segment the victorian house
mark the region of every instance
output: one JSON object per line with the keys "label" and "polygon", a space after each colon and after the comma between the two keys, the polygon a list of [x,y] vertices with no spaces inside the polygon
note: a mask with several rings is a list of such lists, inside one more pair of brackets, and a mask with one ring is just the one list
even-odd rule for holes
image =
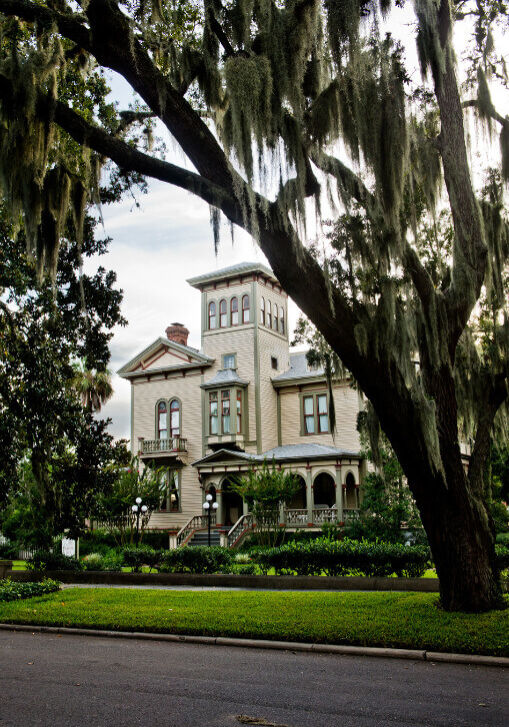
{"label": "victorian house", "polygon": [[356,422],[361,401],[348,380],[336,382],[333,389],[337,425],[333,438],[329,421],[330,402],[323,370],[308,366],[305,353],[290,353],[286,295],[271,270],[257,263],[243,263],[187,280],[201,295],[201,348],[188,346],[189,331],[180,323],[172,323],[161,336],[118,371],[131,385],[131,449],[146,463],[164,467],[165,479],[159,511],[153,513],[149,527],[168,532],[172,546],[193,541],[205,524],[203,502],[208,493],[218,505],[213,515],[214,541],[234,545],[254,526],[246,503],[231,488],[232,478],[265,461],[297,474],[301,488],[281,512],[281,523],[290,528],[319,528],[325,522],[342,522],[359,504],[359,487],[364,471]]}

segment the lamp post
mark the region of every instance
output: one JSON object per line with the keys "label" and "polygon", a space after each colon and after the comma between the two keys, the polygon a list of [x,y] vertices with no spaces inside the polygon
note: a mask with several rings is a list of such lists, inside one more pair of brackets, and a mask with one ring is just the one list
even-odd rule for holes
{"label": "lamp post", "polygon": [[205,503],[203,503],[203,507],[207,516],[208,528],[208,547],[210,547],[211,541],[210,543],[211,533],[211,512],[217,510],[218,506],[218,502],[211,502],[213,498],[210,493],[206,495]]}
{"label": "lamp post", "polygon": [[139,525],[140,513],[145,514],[149,508],[145,505],[142,505],[142,498],[137,496],[135,503],[132,507],[132,512],[136,514],[136,543],[139,547]]}

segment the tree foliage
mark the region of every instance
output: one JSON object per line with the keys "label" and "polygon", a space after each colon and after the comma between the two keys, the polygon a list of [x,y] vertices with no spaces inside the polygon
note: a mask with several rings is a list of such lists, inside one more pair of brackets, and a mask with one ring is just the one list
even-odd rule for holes
{"label": "tree foliage", "polygon": [[240,494],[244,500],[249,503],[249,508],[256,526],[255,534],[259,544],[271,547],[274,546],[280,535],[280,508],[290,501],[299,488],[298,479],[293,473],[279,469],[274,465],[264,461],[261,467],[256,469],[250,469],[245,477],[240,477],[232,485],[232,489]]}
{"label": "tree foliage", "polygon": [[[0,47],[0,181],[16,225],[22,220],[29,248],[35,255],[39,270],[55,274],[60,233],[69,212],[79,231],[84,200],[98,198],[98,171],[106,159],[118,165],[117,179],[127,186],[144,174],[184,188],[214,207],[212,218],[217,244],[218,210],[257,239],[285,290],[296,301],[371,402],[403,468],[429,538],[440,579],[444,607],[484,610],[501,602],[494,557],[493,525],[487,508],[483,478],[492,428],[505,422],[508,391],[507,267],[509,238],[503,198],[509,175],[509,119],[499,112],[494,88],[508,89],[507,74],[496,41],[507,29],[507,6],[505,0],[414,0],[414,38],[395,38],[393,17],[407,3],[320,0],[156,0],[0,0],[2,32]],[[471,113],[499,142],[496,172],[473,168],[466,144],[466,121]],[[121,74],[144,104],[119,112],[100,93],[104,68]],[[445,207],[451,218],[453,236],[436,235],[437,246],[451,246],[443,267],[431,270],[422,256],[422,243]],[[338,210],[330,238],[310,249],[306,244],[306,223],[314,200],[317,215],[328,197]],[[155,117],[166,127],[196,171],[167,162],[151,151],[151,128]],[[483,296],[491,313],[489,350],[479,345],[478,333],[466,328]],[[469,471],[464,470],[459,442],[466,428],[474,432]],[[411,68],[407,47],[416,42],[422,78]],[[459,23],[467,28],[462,34],[453,32]]]}

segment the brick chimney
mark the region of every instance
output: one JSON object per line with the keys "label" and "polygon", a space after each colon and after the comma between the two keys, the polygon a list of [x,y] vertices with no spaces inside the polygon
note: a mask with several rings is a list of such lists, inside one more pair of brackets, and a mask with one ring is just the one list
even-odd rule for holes
{"label": "brick chimney", "polygon": [[187,342],[189,334],[189,330],[182,324],[177,322],[173,322],[170,326],[166,328],[166,334],[168,339],[182,345],[187,346]]}

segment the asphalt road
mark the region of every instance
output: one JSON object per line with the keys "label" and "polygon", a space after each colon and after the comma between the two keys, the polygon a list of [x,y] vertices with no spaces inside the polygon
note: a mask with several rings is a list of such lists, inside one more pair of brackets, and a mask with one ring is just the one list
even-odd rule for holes
{"label": "asphalt road", "polygon": [[0,727],[44,725],[50,727],[100,726],[189,727],[231,727],[240,725],[239,715],[258,720],[249,724],[274,724],[292,727],[340,727],[437,725],[471,727],[507,725],[509,721],[509,673],[500,668],[427,663],[389,659],[284,652],[238,648],[76,636],[22,633],[2,631],[0,635]]}

